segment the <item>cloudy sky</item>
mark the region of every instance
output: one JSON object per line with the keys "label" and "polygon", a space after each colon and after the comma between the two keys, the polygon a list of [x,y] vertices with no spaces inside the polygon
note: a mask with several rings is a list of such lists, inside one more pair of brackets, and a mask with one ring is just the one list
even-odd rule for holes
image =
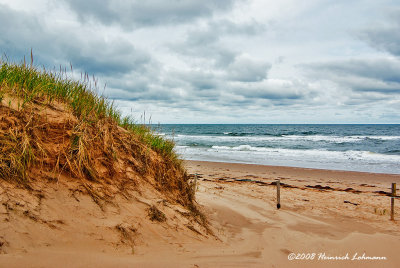
{"label": "cloudy sky", "polygon": [[11,60],[20,62],[33,49],[36,64],[48,68],[73,65],[73,76],[85,72],[98,78],[103,94],[112,99],[125,114],[131,114],[139,121],[144,110],[154,123],[400,123],[400,2],[396,0],[303,0],[145,0],[0,0],[0,52]]}

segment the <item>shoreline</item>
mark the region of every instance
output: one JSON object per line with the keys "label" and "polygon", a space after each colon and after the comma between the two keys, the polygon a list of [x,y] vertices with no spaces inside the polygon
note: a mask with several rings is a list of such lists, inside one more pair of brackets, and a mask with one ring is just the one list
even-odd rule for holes
{"label": "shoreline", "polygon": [[365,171],[357,171],[338,169],[313,168],[284,165],[274,165],[262,164],[248,163],[232,162],[205,160],[190,160],[182,159],[183,162],[203,162],[207,163],[226,164],[241,165],[258,166],[274,168],[283,168],[294,169],[315,170],[328,171],[339,172],[360,173],[368,174],[381,175],[389,175],[400,176],[400,174],[394,173],[373,172]]}
{"label": "shoreline", "polygon": [[400,184],[400,174],[380,173],[353,171],[342,170],[309,168],[285,166],[267,165],[240,163],[210,161],[190,160],[183,160],[184,166],[195,166],[199,165],[205,168],[222,168],[234,171],[242,171],[250,173],[256,173],[260,176],[268,177],[274,179],[285,177],[295,177],[298,179],[314,179],[327,180],[327,176],[330,179],[337,179],[344,180],[341,182],[357,180],[355,181],[380,184],[385,183],[390,183],[394,182]]}

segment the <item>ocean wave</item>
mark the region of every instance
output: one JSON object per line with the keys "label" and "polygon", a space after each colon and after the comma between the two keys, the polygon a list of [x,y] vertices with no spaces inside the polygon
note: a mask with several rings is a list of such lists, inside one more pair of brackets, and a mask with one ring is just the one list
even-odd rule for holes
{"label": "ocean wave", "polygon": [[278,148],[256,147],[248,145],[242,145],[238,146],[213,146],[207,150],[209,153],[213,153],[240,152],[251,152],[260,153],[273,157],[278,155],[287,157],[292,158],[301,158],[303,157],[319,159],[331,159],[336,160],[340,159],[355,160],[361,160],[372,161],[398,163],[400,164],[400,155],[391,155],[376,153],[368,151],[358,151],[354,150],[342,151],[332,151],[320,149],[292,149]]}
{"label": "ocean wave", "polygon": [[400,140],[400,136],[360,136],[363,137],[366,139],[370,139],[383,140]]}
{"label": "ocean wave", "polygon": [[190,148],[190,146],[178,145],[177,146],[176,144],[175,149],[180,150],[181,149]]}
{"label": "ocean wave", "polygon": [[358,151],[354,150],[340,151],[331,151],[319,149],[294,149],[276,148],[256,147],[248,145],[242,145],[238,146],[214,146],[211,148],[204,148],[185,146],[176,146],[177,152],[183,159],[192,160],[214,161],[238,163],[291,166],[310,168],[318,168],[357,171],[391,173],[400,174],[400,155],[395,155],[375,153],[368,151]]}
{"label": "ocean wave", "polygon": [[364,137],[356,136],[335,136],[315,135],[308,136],[294,135],[285,135],[281,138],[288,140],[315,141],[321,141],[335,143],[343,143],[356,142],[361,141],[365,139]]}
{"label": "ocean wave", "polygon": [[306,136],[300,135],[293,135],[271,136],[246,136],[227,134],[223,136],[211,135],[189,135],[179,134],[173,138],[178,141],[183,140],[188,140],[215,141],[240,142],[251,141],[257,142],[262,141],[270,142],[289,141],[308,141],[317,142],[340,143],[349,143],[360,142],[366,140],[376,140],[387,141],[400,140],[400,136],[342,136],[320,135],[310,135]]}
{"label": "ocean wave", "polygon": [[399,149],[395,149],[393,150],[389,150],[385,151],[385,153],[392,154],[399,154],[400,152],[400,150]]}
{"label": "ocean wave", "polygon": [[279,134],[280,135],[301,135],[305,136],[310,135],[319,135],[320,133],[321,132],[311,131],[285,131]]}
{"label": "ocean wave", "polygon": [[224,135],[233,136],[250,136],[255,134],[253,133],[244,133],[228,132],[223,132]]}

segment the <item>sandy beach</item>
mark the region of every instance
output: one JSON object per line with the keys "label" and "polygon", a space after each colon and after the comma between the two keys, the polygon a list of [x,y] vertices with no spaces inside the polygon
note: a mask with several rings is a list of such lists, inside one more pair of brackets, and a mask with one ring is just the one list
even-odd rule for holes
{"label": "sandy beach", "polygon": [[[2,267],[95,267],[289,267],[374,267],[378,266],[397,267],[400,262],[398,247],[400,243],[400,204],[396,203],[396,221],[390,221],[390,198],[383,193],[388,192],[391,182],[400,183],[400,175],[377,174],[239,164],[192,161],[186,161],[185,165],[191,174],[198,174],[196,201],[209,219],[212,235],[195,226],[185,228],[190,222],[175,215],[180,206],[164,203],[162,209],[167,217],[166,223],[156,223],[148,221],[145,215],[139,215],[142,211],[139,204],[153,202],[143,194],[139,203],[131,204],[121,198],[118,208],[110,206],[102,213],[88,197],[79,197],[80,203],[74,203],[63,190],[59,188],[46,215],[38,213],[36,222],[26,217],[22,220],[16,216],[5,218],[6,212],[2,210],[1,238],[8,243],[0,257]],[[138,232],[132,237],[134,247],[120,240],[121,232],[111,227],[119,223],[120,230],[128,230],[134,225]],[[270,184],[277,179],[281,179],[281,210],[276,210],[276,186]],[[78,205],[85,208],[90,214],[81,214],[77,209]],[[63,215],[56,211],[57,206],[63,207]],[[41,206],[50,206],[44,198]],[[288,260],[294,256],[299,259]],[[4,190],[0,196],[4,199]]]}
{"label": "sandy beach", "polygon": [[[235,264],[233,258],[239,263],[247,263],[266,267],[271,266],[282,267],[290,265],[297,266],[347,266],[356,267],[375,266],[396,267],[400,260],[397,249],[400,244],[399,206],[395,209],[397,221],[393,222],[389,220],[390,198],[377,192],[382,191],[389,193],[391,182],[400,182],[400,175],[393,175],[282,167],[191,161],[187,161],[187,167],[191,172],[200,174],[201,180],[197,196],[199,203],[203,205],[212,219],[213,226],[222,230],[227,247],[224,252],[230,251],[232,255],[231,265]],[[270,183],[279,178],[284,185],[281,191],[281,210],[276,210],[276,187],[265,183]],[[314,261],[296,260],[288,261],[289,253],[316,253]],[[374,261],[368,260],[359,261],[351,260],[355,254],[360,255],[364,254],[368,256],[385,256],[387,260]],[[350,260],[325,260],[324,256],[339,257],[349,255]]]}

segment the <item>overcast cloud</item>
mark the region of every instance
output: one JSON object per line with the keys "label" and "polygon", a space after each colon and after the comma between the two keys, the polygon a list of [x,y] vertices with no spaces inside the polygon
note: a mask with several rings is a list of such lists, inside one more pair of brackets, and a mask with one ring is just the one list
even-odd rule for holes
{"label": "overcast cloud", "polygon": [[400,5],[398,1],[382,0],[347,1],[309,0],[305,1],[285,0],[280,1],[252,0],[149,0],[145,1],[111,0],[96,1],[62,0],[0,0],[0,52],[11,60],[20,61],[33,50],[36,64],[48,68],[73,65],[76,78],[83,71],[98,78],[100,84],[107,84],[104,94],[114,100],[125,114],[131,114],[139,120],[144,110],[155,123],[400,123]]}

